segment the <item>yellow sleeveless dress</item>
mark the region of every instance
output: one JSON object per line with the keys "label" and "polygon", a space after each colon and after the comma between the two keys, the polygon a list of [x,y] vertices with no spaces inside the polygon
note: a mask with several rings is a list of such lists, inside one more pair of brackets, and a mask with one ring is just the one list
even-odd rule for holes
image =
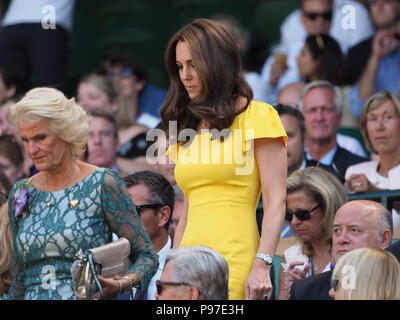
{"label": "yellow sleeveless dress", "polygon": [[244,286],[251,269],[259,244],[259,236],[256,219],[256,209],[260,198],[261,190],[258,168],[254,155],[254,139],[263,138],[279,138],[286,147],[287,136],[276,110],[271,106],[263,102],[252,101],[244,112],[237,115],[229,129],[229,135],[222,143],[219,138],[213,140],[210,130],[197,135],[190,144],[171,144],[167,152],[170,159],[176,163],[175,176],[177,183],[187,197],[189,206],[186,226],[180,246],[188,246],[203,245],[213,248],[225,257],[229,265],[229,298],[236,300],[244,299]]}

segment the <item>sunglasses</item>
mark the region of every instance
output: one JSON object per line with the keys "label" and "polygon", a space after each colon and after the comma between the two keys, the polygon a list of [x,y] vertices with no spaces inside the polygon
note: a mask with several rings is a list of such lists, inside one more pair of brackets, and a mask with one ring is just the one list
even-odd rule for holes
{"label": "sunglasses", "polygon": [[305,221],[311,219],[311,213],[318,208],[322,206],[319,204],[313,208],[309,210],[298,210],[294,212],[288,211],[286,211],[285,218],[287,221],[291,222],[293,218],[293,214],[294,215],[301,221]]}
{"label": "sunglasses", "polygon": [[337,278],[332,277],[330,282],[331,288],[333,288],[334,291],[338,291],[337,290],[339,283],[339,279]]}
{"label": "sunglasses", "polygon": [[136,205],[135,207],[137,212],[140,217],[141,213],[142,208],[143,209],[152,208],[150,209],[155,209],[160,208],[164,206],[164,204],[146,204],[142,205]]}
{"label": "sunglasses", "polygon": [[319,13],[313,12],[303,12],[304,15],[309,19],[314,21],[315,20],[319,17],[320,17],[324,20],[329,21],[332,19],[332,11],[328,11],[328,12]]}
{"label": "sunglasses", "polygon": [[166,286],[187,286],[191,287],[192,285],[182,282],[165,282],[158,280],[156,282],[157,294],[160,295],[161,295],[163,291],[163,287]]}

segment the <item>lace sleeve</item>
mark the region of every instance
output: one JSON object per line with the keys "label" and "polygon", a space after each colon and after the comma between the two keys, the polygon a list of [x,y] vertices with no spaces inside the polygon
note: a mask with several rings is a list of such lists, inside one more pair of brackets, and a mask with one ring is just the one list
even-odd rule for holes
{"label": "lace sleeve", "polygon": [[[158,256],[146,231],[139,217],[136,212],[131,196],[128,191],[122,178],[116,173],[111,170],[106,170],[104,178],[101,195],[102,208],[109,226],[112,231],[120,237],[128,238],[132,245],[130,259],[134,265],[129,269],[129,273],[135,273],[139,279],[139,288],[147,288],[152,277],[158,269]],[[140,290],[141,294],[144,294],[145,290]]]}
{"label": "lace sleeve", "polygon": [[13,203],[15,196],[16,184],[11,191],[9,195],[8,202],[9,217],[12,233],[13,242],[12,265],[12,282],[8,294],[4,295],[1,299],[10,300],[20,300],[24,299],[25,288],[24,285],[24,271],[23,262],[18,252],[16,244],[16,239],[18,232],[18,225],[19,221],[18,218],[14,217],[15,207]]}

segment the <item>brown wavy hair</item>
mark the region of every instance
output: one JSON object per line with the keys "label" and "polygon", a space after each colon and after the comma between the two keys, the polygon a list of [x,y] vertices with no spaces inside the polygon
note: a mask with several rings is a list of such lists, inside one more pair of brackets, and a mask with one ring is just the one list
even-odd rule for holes
{"label": "brown wavy hair", "polygon": [[[241,60],[238,48],[231,34],[218,23],[208,19],[196,19],[179,30],[169,41],[165,54],[165,62],[170,81],[170,85],[161,111],[162,125],[168,136],[170,132],[168,127],[169,121],[177,121],[177,133],[186,128],[190,128],[196,130],[201,120],[207,121],[211,129],[221,130],[230,126],[237,114],[245,110],[253,97],[252,90],[245,80],[241,72]],[[179,41],[184,41],[188,46],[192,57],[192,61],[201,83],[201,91],[198,96],[191,100],[180,79],[179,72],[176,62],[176,46]],[[235,99],[241,96],[247,99],[247,105],[237,113],[235,109]]]}

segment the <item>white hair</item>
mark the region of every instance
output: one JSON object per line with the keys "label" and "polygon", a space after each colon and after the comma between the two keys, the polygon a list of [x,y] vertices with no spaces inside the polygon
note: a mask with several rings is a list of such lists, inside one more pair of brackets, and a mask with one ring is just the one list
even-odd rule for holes
{"label": "white hair", "polygon": [[68,100],[63,93],[58,90],[53,88],[40,87],[28,91],[24,97],[17,103],[9,108],[7,116],[15,131],[18,132],[18,121],[37,122],[46,121],[49,129],[63,140],[70,144],[72,155],[78,155],[83,154],[87,144],[91,121],[91,117],[76,103],[74,98]]}
{"label": "white hair", "polygon": [[167,255],[168,263],[173,263],[173,271],[170,278],[174,281],[184,282],[197,288],[201,294],[201,299],[206,300],[228,300],[228,290],[229,267],[227,262],[221,254],[214,250],[206,246],[198,245],[200,246],[188,247],[183,247],[169,251]]}
{"label": "white hair", "polygon": [[318,80],[310,83],[305,86],[301,92],[298,104],[299,110],[302,111],[303,107],[303,99],[306,94],[313,89],[318,88],[323,88],[328,89],[332,91],[334,95],[334,101],[338,114],[342,114],[342,103],[343,105],[342,94],[340,88],[325,80]]}

